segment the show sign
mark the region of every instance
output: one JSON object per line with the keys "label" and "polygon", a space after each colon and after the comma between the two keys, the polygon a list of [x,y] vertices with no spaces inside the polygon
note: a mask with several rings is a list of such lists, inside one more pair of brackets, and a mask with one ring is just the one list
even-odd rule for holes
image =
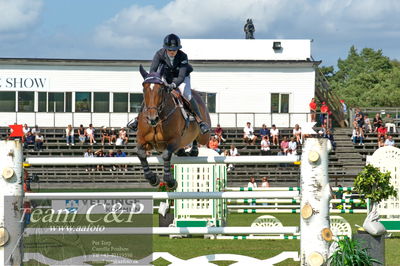
{"label": "show sign", "polygon": [[48,89],[49,85],[49,79],[45,77],[1,77],[0,75],[0,89]]}

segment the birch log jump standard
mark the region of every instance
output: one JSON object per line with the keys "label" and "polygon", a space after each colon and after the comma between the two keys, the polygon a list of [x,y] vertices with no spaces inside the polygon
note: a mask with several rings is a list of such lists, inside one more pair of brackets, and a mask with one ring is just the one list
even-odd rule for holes
{"label": "birch log jump standard", "polygon": [[22,248],[20,240],[21,240],[23,231],[23,223],[20,222],[22,215],[20,208],[22,208],[23,190],[22,152],[22,146],[19,140],[13,141],[9,141],[0,141],[0,196],[0,265],[22,265]]}
{"label": "birch log jump standard", "polygon": [[305,142],[302,153],[301,168],[301,202],[300,206],[301,212],[300,218],[301,238],[301,252],[300,250],[301,265],[319,266],[325,264],[329,257],[329,248],[332,237],[332,233],[330,229],[329,210],[329,203],[331,196],[331,189],[329,184],[328,171],[328,153],[331,149],[331,143],[326,139],[308,138]]}

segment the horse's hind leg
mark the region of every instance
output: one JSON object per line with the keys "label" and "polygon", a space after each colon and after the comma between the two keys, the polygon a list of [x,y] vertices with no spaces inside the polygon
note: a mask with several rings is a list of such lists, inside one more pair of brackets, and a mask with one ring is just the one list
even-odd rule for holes
{"label": "horse's hind leg", "polygon": [[197,140],[194,140],[192,144],[192,147],[189,153],[189,156],[192,156],[197,157],[199,153]]}
{"label": "horse's hind leg", "polygon": [[172,152],[171,150],[167,148],[163,153],[162,156],[162,158],[164,162],[164,181],[166,182],[167,186],[170,190],[174,190],[176,189],[178,184],[177,183],[175,179],[171,176],[171,160]]}
{"label": "horse's hind leg", "polygon": [[154,174],[149,167],[147,160],[147,157],[145,149],[140,145],[138,145],[137,148],[137,154],[142,166],[144,173],[145,178],[149,181],[150,185],[154,186],[158,186],[160,182],[159,177],[158,178],[157,174]]}

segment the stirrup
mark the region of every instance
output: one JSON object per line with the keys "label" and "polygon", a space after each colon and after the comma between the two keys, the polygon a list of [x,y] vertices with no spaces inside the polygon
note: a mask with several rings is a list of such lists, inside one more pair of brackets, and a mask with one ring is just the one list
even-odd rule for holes
{"label": "stirrup", "polygon": [[133,131],[137,131],[138,125],[138,120],[136,119],[131,120],[129,123],[128,121],[127,127]]}
{"label": "stirrup", "polygon": [[209,132],[210,130],[210,128],[207,123],[206,123],[202,121],[202,122],[199,123],[199,127],[200,127],[201,134],[205,134]]}

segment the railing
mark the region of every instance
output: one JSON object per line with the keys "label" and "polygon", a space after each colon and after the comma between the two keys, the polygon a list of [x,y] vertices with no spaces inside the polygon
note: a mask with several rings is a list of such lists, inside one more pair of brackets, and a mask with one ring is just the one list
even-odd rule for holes
{"label": "railing", "polygon": [[[51,113],[37,112],[10,112],[8,113],[0,113],[0,126],[5,126],[16,123],[21,124],[27,124],[31,127],[37,125],[40,127],[65,127],[70,124],[77,128],[82,123],[85,127],[89,124],[92,124],[96,127],[104,126],[111,127],[125,127],[128,122],[136,117],[137,113],[93,113],[89,112],[85,113],[67,113],[55,112]],[[311,121],[310,114],[305,112],[281,113],[243,112],[241,113],[233,112],[222,112],[218,113],[210,113],[213,128],[219,123],[222,127],[244,127],[247,122],[251,122],[253,127],[261,127],[263,123],[270,127],[273,123],[278,127],[293,127],[297,124],[301,125],[302,123]]]}

